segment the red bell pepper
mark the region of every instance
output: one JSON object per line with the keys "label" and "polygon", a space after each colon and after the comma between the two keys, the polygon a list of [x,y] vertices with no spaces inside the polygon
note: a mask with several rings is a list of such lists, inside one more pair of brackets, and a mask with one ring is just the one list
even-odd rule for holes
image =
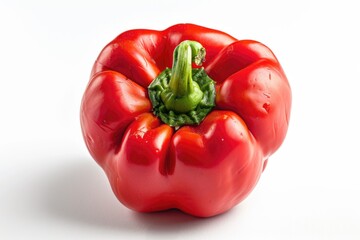
{"label": "red bell pepper", "polygon": [[223,213],[242,201],[254,189],[270,155],[277,150],[284,140],[288,127],[291,104],[291,90],[284,72],[277,59],[269,48],[258,42],[250,40],[238,40],[223,32],[191,24],[178,24],[161,31],[139,29],[127,31],[119,35],[102,50],[93,67],[90,80],[83,97],[81,107],[81,123],[83,136],[89,151],[93,157],[106,173],[115,194],[120,201],[129,208],[142,212],[150,212],[176,208],[195,216],[206,217]]}

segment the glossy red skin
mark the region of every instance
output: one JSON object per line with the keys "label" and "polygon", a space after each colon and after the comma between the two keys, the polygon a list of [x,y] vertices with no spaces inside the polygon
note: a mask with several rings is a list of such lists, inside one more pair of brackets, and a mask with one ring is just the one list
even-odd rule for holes
{"label": "glossy red skin", "polygon": [[[147,30],[133,30],[122,33],[103,49],[94,65],[89,83],[83,97],[81,108],[81,123],[84,139],[91,155],[106,172],[115,195],[126,206],[137,211],[148,212],[177,208],[194,216],[207,217],[225,212],[243,200],[254,188],[266,164],[268,157],[277,150],[284,140],[289,122],[291,102],[291,91],[286,77],[278,61],[270,49],[258,42],[250,40],[238,40],[223,32],[190,24],[178,24],[163,31]],[[203,65],[207,73],[216,83],[216,108],[198,125],[182,127],[177,131],[162,122],[152,114],[152,108],[147,93],[147,87],[156,76],[167,67],[171,68],[174,48],[183,40],[194,40],[200,42],[207,50],[206,61]]]}

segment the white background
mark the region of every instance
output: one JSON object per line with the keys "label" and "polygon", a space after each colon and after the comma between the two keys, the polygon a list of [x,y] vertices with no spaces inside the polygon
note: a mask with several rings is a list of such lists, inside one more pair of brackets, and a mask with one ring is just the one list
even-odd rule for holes
{"label": "white background", "polygon": [[[45,1],[4,1],[0,3],[0,220],[0,239],[288,239],[360,239],[360,158],[358,153],[360,146],[360,65],[359,8],[355,1],[218,1],[130,1]],[[293,91],[293,103],[290,127],[284,144],[270,159],[268,166],[256,188],[246,200],[225,214],[210,219],[198,219],[175,211],[152,214],[139,214],[127,209],[116,200],[102,171],[90,157],[82,140],[79,119],[80,102],[94,61],[102,48],[121,32],[135,28],[164,29],[174,24],[186,22],[193,23],[224,31],[239,39],[255,39],[268,45],[276,54],[286,72]]]}

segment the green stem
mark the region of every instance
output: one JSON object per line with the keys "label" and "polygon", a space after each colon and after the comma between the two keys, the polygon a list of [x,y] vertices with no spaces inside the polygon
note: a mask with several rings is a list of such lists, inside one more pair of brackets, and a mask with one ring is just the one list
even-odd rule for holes
{"label": "green stem", "polygon": [[203,97],[203,93],[197,83],[193,81],[192,76],[192,64],[194,61],[196,65],[201,65],[204,60],[205,54],[205,50],[200,43],[193,41],[186,40],[180,43],[176,48],[174,52],[173,67],[172,66],[171,76],[169,84],[169,88],[162,92],[161,98],[164,103],[166,108],[173,111],[181,113],[185,113],[195,109],[202,99]]}
{"label": "green stem", "polygon": [[193,63],[200,66],[204,60],[205,54],[205,50],[200,43],[187,40],[180,43],[174,50],[173,69],[167,68],[156,77],[148,87],[148,92],[153,108],[153,113],[161,119],[165,123],[171,126],[178,127],[185,125],[199,124],[215,106],[216,91],[215,90],[215,82],[208,76],[203,68],[192,68]]}

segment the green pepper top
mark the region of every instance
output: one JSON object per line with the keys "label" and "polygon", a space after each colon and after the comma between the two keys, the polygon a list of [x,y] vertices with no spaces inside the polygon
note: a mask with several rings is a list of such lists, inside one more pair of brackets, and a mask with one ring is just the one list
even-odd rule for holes
{"label": "green pepper top", "polygon": [[173,56],[173,65],[172,69],[167,68],[150,84],[148,89],[149,93],[149,97],[152,103],[154,114],[158,116],[165,123],[171,126],[178,127],[185,125],[199,124],[211,110],[215,105],[215,84],[213,80],[209,78],[203,68],[192,68],[193,61],[198,67],[203,63],[206,55],[205,49],[199,42],[186,40],[182,42],[175,48]]}

